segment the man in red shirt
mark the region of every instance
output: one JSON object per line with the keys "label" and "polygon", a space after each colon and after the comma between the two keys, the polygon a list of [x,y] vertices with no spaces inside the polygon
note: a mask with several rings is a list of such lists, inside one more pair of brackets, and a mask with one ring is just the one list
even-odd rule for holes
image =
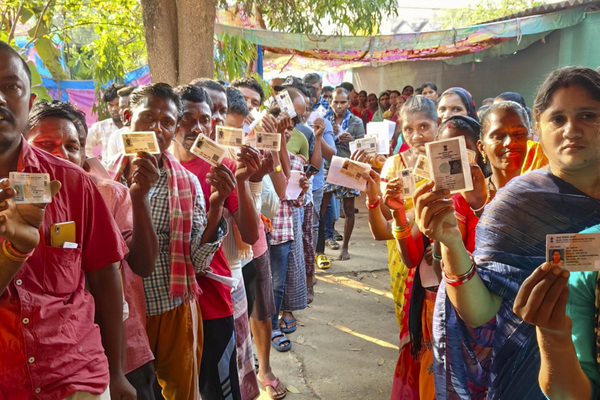
{"label": "man in red shirt", "polygon": [[[214,180],[227,179],[235,179],[236,187],[225,201],[225,208],[229,211],[239,228],[241,239],[246,243],[252,245],[258,238],[259,221],[258,216],[250,192],[248,178],[257,171],[260,165],[258,153],[254,148],[244,146],[239,156],[239,168],[234,160],[225,157],[219,167],[213,167],[208,163],[192,154],[188,149],[199,134],[210,136],[212,119],[221,125],[226,117],[219,113],[227,109],[227,99],[224,88],[217,82],[206,80],[202,83],[210,86],[207,91],[192,85],[187,85],[177,88],[183,103],[183,115],[176,132],[174,154],[184,167],[198,177],[208,204],[211,193],[210,182]],[[240,398],[237,370],[232,297],[230,287],[206,277],[199,277],[199,283],[203,293],[199,300],[202,312],[204,331],[204,346],[200,372],[200,391],[203,398],[218,399],[225,399],[230,390],[234,398]],[[231,277],[231,271],[221,247],[214,256],[210,265],[215,274]],[[216,98],[209,97],[212,91]]]}
{"label": "man in red shirt", "polygon": [[[110,379],[110,396],[114,399],[135,399],[135,392],[125,379],[121,367],[122,290],[116,263],[124,258],[127,248],[99,193],[90,179],[79,167],[29,146],[21,137],[34,99],[30,91],[31,82],[28,67],[16,52],[0,41],[0,178],[0,237],[3,241],[0,256],[0,364],[0,398],[36,398],[63,399],[76,393],[88,393],[99,398],[107,398]],[[16,204],[9,200],[16,195],[6,178],[12,171],[50,174],[50,180],[62,182],[62,188],[45,208],[30,204]],[[50,245],[50,233],[53,223],[73,222],[75,226],[74,242],[78,248],[54,247]]]}
{"label": "man in red shirt", "polygon": [[[127,379],[136,390],[138,400],[153,400],[156,376],[153,364],[154,357],[150,348],[145,329],[146,319],[144,292],[142,277],[147,277],[152,273],[158,249],[158,242],[152,223],[148,198],[148,192],[160,177],[156,159],[152,154],[143,153],[135,160],[136,168],[136,181],[130,188],[98,174],[94,175],[90,170],[89,175],[95,183],[129,248],[129,254],[121,261],[120,270],[125,300],[123,329],[125,338],[124,347],[123,371]],[[28,143],[59,158],[67,160],[87,170],[90,169],[85,156],[85,148],[87,129],[84,114],[68,102],[51,101],[37,101],[29,114],[29,120],[24,135]]]}

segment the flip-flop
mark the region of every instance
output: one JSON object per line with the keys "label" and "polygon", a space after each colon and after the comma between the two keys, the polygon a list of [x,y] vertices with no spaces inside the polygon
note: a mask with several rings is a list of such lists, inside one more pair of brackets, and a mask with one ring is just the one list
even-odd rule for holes
{"label": "flip-flop", "polygon": [[278,385],[279,386],[280,382],[279,378],[276,377],[275,379],[270,381],[268,380],[261,380],[260,383],[266,388],[267,386],[272,387],[275,394],[271,395],[272,394],[269,394],[270,398],[276,400],[285,398],[287,394],[287,390],[282,393],[282,394],[278,395],[276,394],[277,390]]}
{"label": "flip-flop", "polygon": [[323,254],[316,256],[316,263],[318,268],[321,269],[327,269],[331,267],[331,263],[329,259],[330,258]]}
{"label": "flip-flop", "polygon": [[285,324],[285,328],[280,326],[280,330],[284,333],[292,333],[296,331],[297,329],[297,325],[292,326],[290,327],[289,325],[296,322],[296,320],[293,316],[290,320],[285,319],[284,315],[279,319]]}
{"label": "flip-flop", "polygon": [[[285,352],[291,349],[292,345],[291,341],[283,334],[281,330],[275,329],[276,330],[272,330],[271,337],[271,344],[273,348],[280,352]],[[275,339],[280,338],[274,341],[276,342],[272,341]],[[283,346],[280,346],[285,343],[287,343]]]}
{"label": "flip-flop", "polygon": [[334,239],[327,239],[324,243],[332,249],[335,250],[339,249],[340,246],[339,245]]}

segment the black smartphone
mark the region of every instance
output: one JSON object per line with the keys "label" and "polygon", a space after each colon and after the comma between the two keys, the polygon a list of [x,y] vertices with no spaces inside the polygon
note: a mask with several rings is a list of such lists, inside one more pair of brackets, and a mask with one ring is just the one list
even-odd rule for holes
{"label": "black smartphone", "polygon": [[319,169],[314,166],[315,165],[309,164],[304,166],[304,173],[308,175],[313,174],[317,174],[319,171]]}

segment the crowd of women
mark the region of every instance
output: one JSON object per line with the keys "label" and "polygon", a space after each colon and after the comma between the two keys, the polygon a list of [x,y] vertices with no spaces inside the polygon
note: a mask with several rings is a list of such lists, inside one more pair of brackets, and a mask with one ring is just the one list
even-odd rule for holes
{"label": "crowd of women", "polygon": [[[546,262],[546,234],[598,232],[600,217],[600,74],[592,69],[569,67],[552,72],[540,87],[531,111],[518,93],[502,93],[477,110],[472,96],[462,87],[447,88],[438,98],[434,84],[426,83],[420,89],[422,93],[399,102],[391,113],[402,130],[397,149],[380,170],[368,176],[367,205],[371,230],[375,239],[388,240],[390,276],[399,327],[401,348],[393,382],[392,399],[476,399],[596,399],[600,394],[600,283],[597,272],[567,272],[560,263]],[[422,178],[412,196],[404,196],[398,171],[413,167],[419,154],[425,155],[426,142],[464,136],[467,148],[477,153],[477,162],[470,166],[474,190],[450,195],[449,190],[436,190],[435,183]],[[370,94],[367,109],[354,108],[364,118],[371,118]],[[386,107],[387,92],[379,96],[379,111]],[[359,151],[351,157],[369,162],[370,156]]]}

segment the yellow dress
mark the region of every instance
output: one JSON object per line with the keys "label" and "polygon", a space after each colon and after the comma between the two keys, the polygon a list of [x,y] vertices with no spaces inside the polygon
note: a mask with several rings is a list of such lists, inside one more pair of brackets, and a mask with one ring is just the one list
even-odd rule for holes
{"label": "yellow dress", "polygon": [[[388,265],[391,288],[395,305],[396,316],[400,331],[400,352],[395,371],[391,399],[397,399],[434,400],[435,394],[432,367],[431,332],[433,308],[435,301],[435,293],[427,291],[423,309],[422,321],[424,343],[418,360],[413,359],[411,355],[410,336],[408,324],[408,316],[412,289],[416,268],[410,269],[403,263],[395,240],[387,240],[388,252]],[[398,172],[406,168],[403,159],[399,154],[387,159],[381,171],[381,192],[384,193],[388,181],[396,177]],[[413,207],[412,198],[406,198],[405,211],[410,211]],[[422,180],[416,184],[417,188],[426,181]]]}

